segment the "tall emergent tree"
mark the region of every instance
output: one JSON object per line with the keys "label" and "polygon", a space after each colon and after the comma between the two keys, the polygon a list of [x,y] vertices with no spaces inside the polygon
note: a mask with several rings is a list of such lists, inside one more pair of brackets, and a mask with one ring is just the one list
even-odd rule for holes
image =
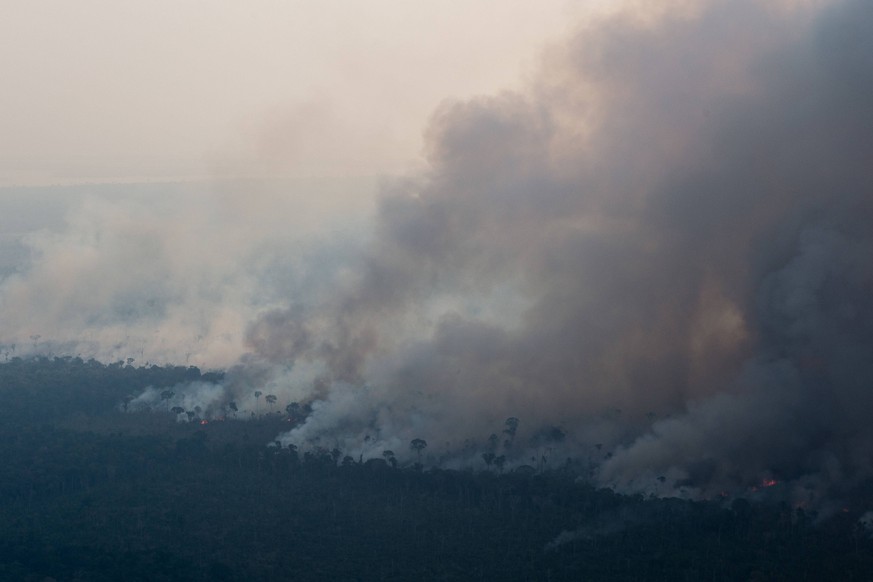
{"label": "tall emergent tree", "polygon": [[519,419],[515,417],[508,417],[504,423],[506,428],[503,431],[504,434],[508,435],[508,439],[504,442],[504,446],[507,448],[511,447],[514,441],[517,431],[519,423]]}
{"label": "tall emergent tree", "polygon": [[417,452],[419,463],[421,458],[421,451],[427,447],[427,443],[424,439],[417,438],[410,441],[410,448]]}
{"label": "tall emergent tree", "polygon": [[270,412],[272,413],[273,405],[277,402],[277,398],[274,394],[269,394],[265,396],[265,401],[269,404],[270,408]]}
{"label": "tall emergent tree", "polygon": [[167,389],[167,390],[162,391],[160,395],[162,400],[165,402],[166,409],[169,410],[169,402],[176,394],[171,390]]}

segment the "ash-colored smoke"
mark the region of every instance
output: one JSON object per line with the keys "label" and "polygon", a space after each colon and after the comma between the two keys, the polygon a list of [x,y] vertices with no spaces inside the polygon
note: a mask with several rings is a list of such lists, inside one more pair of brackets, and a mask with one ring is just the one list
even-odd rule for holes
{"label": "ash-colored smoke", "polygon": [[[405,449],[411,438],[425,438],[430,458],[478,459],[490,432],[500,434],[499,449],[516,464],[568,456],[590,460],[601,483],[629,490],[673,492],[678,486],[700,495],[746,490],[767,478],[789,483],[793,496],[842,494],[873,475],[873,40],[873,4],[855,0],[816,5],[724,0],[698,3],[659,17],[609,16],[545,51],[539,72],[524,90],[458,103],[447,102],[435,112],[425,141],[431,170],[392,185],[381,202],[374,242],[320,301],[269,313],[250,327],[255,359],[320,369],[312,414],[304,425],[282,436],[284,442],[329,441],[350,450]],[[506,417],[520,418],[517,435],[501,434]]]}

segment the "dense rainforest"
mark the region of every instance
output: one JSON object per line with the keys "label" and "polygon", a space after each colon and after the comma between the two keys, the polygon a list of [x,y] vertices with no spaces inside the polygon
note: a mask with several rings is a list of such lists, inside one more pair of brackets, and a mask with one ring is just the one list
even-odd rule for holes
{"label": "dense rainforest", "polygon": [[624,496],[582,481],[568,467],[546,471],[455,470],[399,464],[392,458],[353,458],[338,450],[282,448],[271,441],[291,420],[278,413],[245,420],[181,423],[172,411],[124,412],[121,402],[148,387],[168,388],[190,381],[219,382],[223,375],[188,367],[105,364],[73,358],[12,359],[0,366],[0,580],[45,581],[405,580],[715,580],[873,580],[873,541],[855,509],[824,518],[780,503],[754,503],[741,499],[702,502]]}

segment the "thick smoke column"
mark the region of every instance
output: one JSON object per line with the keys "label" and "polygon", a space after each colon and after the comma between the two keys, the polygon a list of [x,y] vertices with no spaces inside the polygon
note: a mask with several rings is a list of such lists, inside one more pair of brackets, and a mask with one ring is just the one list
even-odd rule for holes
{"label": "thick smoke column", "polygon": [[478,458],[484,438],[512,415],[521,420],[515,440],[503,446],[516,463],[549,449],[606,460],[596,473],[602,483],[634,490],[687,488],[702,494],[741,490],[769,477],[817,490],[853,486],[870,477],[873,452],[873,134],[873,6],[860,0],[835,3],[822,9],[733,0],[708,2],[663,18],[609,17],[548,51],[530,89],[459,103],[446,103],[434,114],[426,142],[431,171],[389,187],[379,210],[377,232],[356,268],[342,274],[332,295],[262,317],[250,329],[251,344],[260,360],[318,369],[312,416],[283,440],[327,439],[352,448],[404,448],[411,438],[428,438],[434,455]]}

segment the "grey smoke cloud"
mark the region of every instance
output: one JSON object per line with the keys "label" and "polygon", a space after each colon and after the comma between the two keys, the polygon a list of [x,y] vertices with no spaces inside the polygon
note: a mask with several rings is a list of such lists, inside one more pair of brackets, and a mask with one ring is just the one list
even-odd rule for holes
{"label": "grey smoke cloud", "polygon": [[[846,495],[873,475],[873,391],[873,100],[873,9],[860,0],[808,3],[709,0],[655,15],[621,12],[591,21],[545,51],[538,70],[524,88],[460,102],[447,100],[433,113],[425,138],[426,170],[385,184],[374,219],[346,192],[319,209],[315,186],[224,185],[199,195],[162,199],[94,196],[60,227],[32,233],[20,243],[31,256],[27,268],[5,271],[0,282],[0,335],[23,351],[37,335],[56,350],[111,359],[141,354],[152,361],[177,360],[189,352],[199,366],[233,363],[221,392],[207,386],[176,387],[176,401],[216,414],[232,399],[246,412],[264,411],[253,390],[278,396],[277,410],[294,401],[312,405],[307,422],[280,437],[283,442],[339,447],[347,454],[379,456],[384,448],[412,461],[411,439],[428,440],[422,459],[452,467],[482,463],[481,453],[493,448],[513,465],[559,463],[568,456],[581,460],[599,482],[622,490],[706,496],[744,491],[773,478],[798,503]],[[141,395],[143,407],[161,407],[159,393]],[[520,419],[516,435],[503,433],[507,416]]]}
{"label": "grey smoke cloud", "polygon": [[864,1],[844,1],[821,7],[711,1],[692,12],[650,22],[618,15],[584,29],[546,52],[540,72],[527,89],[463,102],[445,102],[434,114],[425,140],[430,170],[385,189],[373,241],[334,293],[307,307],[268,313],[250,327],[254,358],[320,367],[319,404],[309,422],[281,437],[290,443],[328,437],[357,447],[376,432],[401,443],[417,437],[430,439],[429,454],[462,457],[470,441],[500,430],[506,416],[521,418],[517,443],[508,452],[516,463],[527,462],[534,448],[521,446],[545,426],[560,426],[568,437],[550,446],[552,455],[611,452],[597,469],[599,482],[630,490],[684,487],[701,495],[743,490],[771,478],[842,493],[871,475],[870,387],[873,378],[871,180],[873,176],[873,45],[868,37],[873,11]]}

